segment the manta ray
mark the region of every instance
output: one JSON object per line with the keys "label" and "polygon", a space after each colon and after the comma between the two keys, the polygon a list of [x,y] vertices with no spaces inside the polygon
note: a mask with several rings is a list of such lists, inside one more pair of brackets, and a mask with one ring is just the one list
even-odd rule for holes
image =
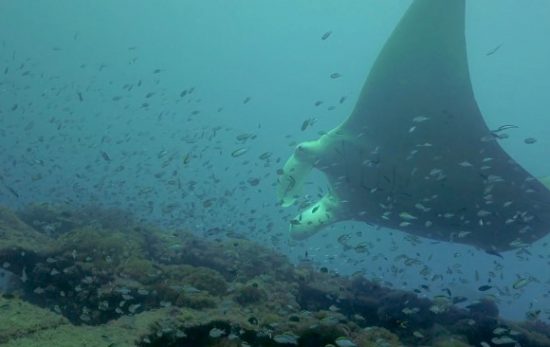
{"label": "manta ray", "polygon": [[345,220],[357,220],[427,238],[471,245],[493,253],[527,246],[550,232],[550,191],[544,183],[531,175],[503,150],[484,121],[474,96],[468,68],[465,33],[465,0],[414,0],[387,41],[372,67],[349,119],[316,140],[299,144],[280,172],[278,179],[278,198],[284,207],[294,204],[308,173],[314,168],[322,171],[327,177],[330,187],[329,192],[291,221],[290,234],[294,239],[305,239],[328,225]]}

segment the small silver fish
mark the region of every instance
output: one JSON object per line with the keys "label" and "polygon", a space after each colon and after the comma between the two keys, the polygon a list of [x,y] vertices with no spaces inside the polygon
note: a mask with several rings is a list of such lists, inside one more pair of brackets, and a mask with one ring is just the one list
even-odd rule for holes
{"label": "small silver fish", "polygon": [[332,33],[332,31],[328,31],[326,32],[321,36],[321,40],[325,40],[329,38]]}
{"label": "small silver fish", "polygon": [[231,154],[231,156],[236,158],[237,157],[244,155],[248,150],[248,149],[244,147],[234,150]]}

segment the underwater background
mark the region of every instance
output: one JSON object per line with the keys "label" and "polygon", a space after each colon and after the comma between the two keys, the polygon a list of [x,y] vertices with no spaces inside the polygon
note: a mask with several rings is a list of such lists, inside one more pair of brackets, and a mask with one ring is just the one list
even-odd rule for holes
{"label": "underwater background", "polygon": [[[343,275],[362,273],[366,278],[397,289],[416,290],[421,297],[432,298],[447,292],[469,299],[462,306],[487,296],[496,302],[503,318],[550,320],[550,255],[547,236],[526,249],[494,256],[472,247],[431,241],[360,223],[340,223],[303,242],[292,241],[287,235],[288,225],[298,208],[281,209],[274,194],[277,173],[298,142],[315,139],[347,118],[369,70],[380,49],[411,1],[398,0],[340,1],[214,1],[76,1],[0,0],[0,204],[16,210],[34,203],[57,203],[75,207],[92,205],[129,211],[140,220],[171,230],[184,229],[207,239],[235,237],[248,239],[288,256],[294,263],[307,262]],[[477,100],[490,130],[505,125],[515,125],[499,143],[519,163],[536,177],[550,176],[550,46],[550,2],[544,0],[467,1],[467,38],[471,77]],[[326,192],[327,184],[319,173],[306,184],[307,195],[298,205],[307,205]],[[529,279],[528,284],[514,287],[519,279]]]}

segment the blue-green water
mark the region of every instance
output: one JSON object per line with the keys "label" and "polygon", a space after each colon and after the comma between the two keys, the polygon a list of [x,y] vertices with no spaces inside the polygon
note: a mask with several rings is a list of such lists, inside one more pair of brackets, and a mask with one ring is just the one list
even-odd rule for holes
{"label": "blue-green water", "polygon": [[[305,258],[344,274],[360,271],[400,288],[420,289],[422,295],[434,296],[445,288],[474,300],[487,294],[495,295],[504,316],[519,319],[541,308],[540,318],[548,318],[550,303],[547,237],[520,253],[506,252],[501,259],[470,247],[413,240],[399,233],[358,223],[340,223],[301,244],[288,239],[288,222],[298,209],[280,209],[275,198],[276,173],[298,142],[317,138],[320,131],[328,131],[348,117],[372,63],[410,1],[143,1],[0,1],[0,203],[16,208],[32,202],[66,202],[78,205],[91,202],[128,209],[142,218],[173,227],[184,227],[213,238],[235,232],[271,246],[297,260]],[[471,74],[477,100],[491,130],[505,124],[518,125],[500,145],[535,176],[550,175],[549,99],[550,83],[550,49],[546,43],[550,32],[550,3],[546,1],[469,1],[467,12],[467,37]],[[327,186],[319,174],[306,186],[312,202]],[[532,279],[525,288],[511,288],[518,277]],[[494,287],[487,293],[477,289],[489,282]],[[304,120],[313,118],[314,124],[301,131]],[[365,244],[367,251],[359,253],[353,246]],[[337,238],[350,234],[345,247]],[[536,138],[535,144],[525,144],[525,138]],[[342,77],[329,78],[335,72]]]}

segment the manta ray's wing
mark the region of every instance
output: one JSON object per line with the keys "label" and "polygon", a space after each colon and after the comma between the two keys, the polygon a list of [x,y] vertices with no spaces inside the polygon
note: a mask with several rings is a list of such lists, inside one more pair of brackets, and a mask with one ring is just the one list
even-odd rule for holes
{"label": "manta ray's wing", "polygon": [[324,171],[332,186],[328,210],[320,201],[327,218],[313,217],[312,208],[297,217],[290,229],[294,236],[304,237],[335,221],[347,219],[359,219],[435,239],[467,243],[491,250],[504,250],[530,243],[550,232],[550,191],[505,153],[487,127],[475,100],[469,75],[464,28],[465,0],[415,0],[388,40],[370,72],[353,112],[346,122],[317,141],[298,146],[296,153],[286,165],[280,181],[280,196],[288,205],[296,195],[298,186],[289,188],[289,176],[295,182],[304,181],[299,176],[309,171],[293,169],[315,167]]}

